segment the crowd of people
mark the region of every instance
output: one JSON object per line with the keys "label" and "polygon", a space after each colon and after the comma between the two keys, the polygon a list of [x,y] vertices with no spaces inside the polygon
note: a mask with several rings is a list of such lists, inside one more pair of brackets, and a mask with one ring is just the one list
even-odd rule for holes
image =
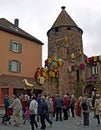
{"label": "crowd of people", "polygon": [[63,97],[62,97],[58,94],[54,97],[49,96],[45,95],[46,96],[39,94],[38,96],[32,95],[30,98],[27,94],[23,95],[20,95],[20,97],[18,94],[14,95],[13,94],[12,100],[11,98],[10,100],[8,95],[5,95],[4,103],[5,105],[5,113],[7,113],[8,108],[13,109],[13,117],[15,124],[17,127],[22,123],[20,119],[21,117],[20,113],[21,113],[22,110],[23,125],[24,123],[25,125],[27,120],[29,122],[31,126],[31,130],[33,130],[36,128],[34,127],[39,128],[38,123],[39,121],[41,124],[41,125],[40,129],[44,129],[48,126],[46,126],[46,120],[49,124],[51,128],[52,127],[54,120],[59,121],[68,120],[71,115],[72,118],[76,117],[78,126],[79,125],[82,125],[89,126],[89,115],[90,111],[93,111],[96,116],[97,123],[100,124],[101,106],[101,98],[99,94],[96,94],[96,98],[92,99],[94,98],[90,97],[86,94],[84,96],[80,96],[77,100],[74,95],[63,95]]}

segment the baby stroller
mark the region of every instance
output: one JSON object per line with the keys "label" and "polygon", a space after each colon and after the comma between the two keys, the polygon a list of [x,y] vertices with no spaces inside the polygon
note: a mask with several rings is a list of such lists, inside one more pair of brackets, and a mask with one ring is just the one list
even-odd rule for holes
{"label": "baby stroller", "polygon": [[13,113],[13,109],[12,108],[8,108],[6,113],[5,114],[2,119],[2,124],[5,124],[5,126],[8,121],[10,125],[11,123],[11,117]]}

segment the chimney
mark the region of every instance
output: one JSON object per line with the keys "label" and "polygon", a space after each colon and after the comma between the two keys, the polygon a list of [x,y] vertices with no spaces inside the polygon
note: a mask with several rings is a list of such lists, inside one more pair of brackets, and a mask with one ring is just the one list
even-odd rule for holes
{"label": "chimney", "polygon": [[17,29],[19,25],[19,19],[16,18],[14,21],[14,24]]}

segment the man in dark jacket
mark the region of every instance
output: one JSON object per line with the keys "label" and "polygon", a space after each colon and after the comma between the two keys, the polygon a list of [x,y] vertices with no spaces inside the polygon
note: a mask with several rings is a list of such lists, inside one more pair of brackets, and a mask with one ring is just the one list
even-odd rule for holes
{"label": "man in dark jacket", "polygon": [[52,122],[49,118],[49,115],[48,106],[45,100],[45,97],[43,95],[41,98],[41,104],[39,113],[40,115],[41,125],[41,129],[45,129],[46,128],[45,119],[49,122],[52,127]]}
{"label": "man in dark jacket", "polygon": [[55,99],[55,102],[54,102],[56,106],[56,121],[58,121],[58,117],[60,113],[60,121],[62,121],[62,109],[63,101],[59,94],[58,94]]}

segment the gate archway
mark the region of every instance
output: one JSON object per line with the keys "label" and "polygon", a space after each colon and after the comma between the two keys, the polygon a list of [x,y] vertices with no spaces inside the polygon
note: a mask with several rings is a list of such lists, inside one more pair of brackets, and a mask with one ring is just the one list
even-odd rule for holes
{"label": "gate archway", "polygon": [[84,90],[84,94],[86,94],[90,96],[91,97],[92,96],[92,92],[93,92],[95,87],[93,86],[95,85],[89,84],[91,85],[87,85]]}

